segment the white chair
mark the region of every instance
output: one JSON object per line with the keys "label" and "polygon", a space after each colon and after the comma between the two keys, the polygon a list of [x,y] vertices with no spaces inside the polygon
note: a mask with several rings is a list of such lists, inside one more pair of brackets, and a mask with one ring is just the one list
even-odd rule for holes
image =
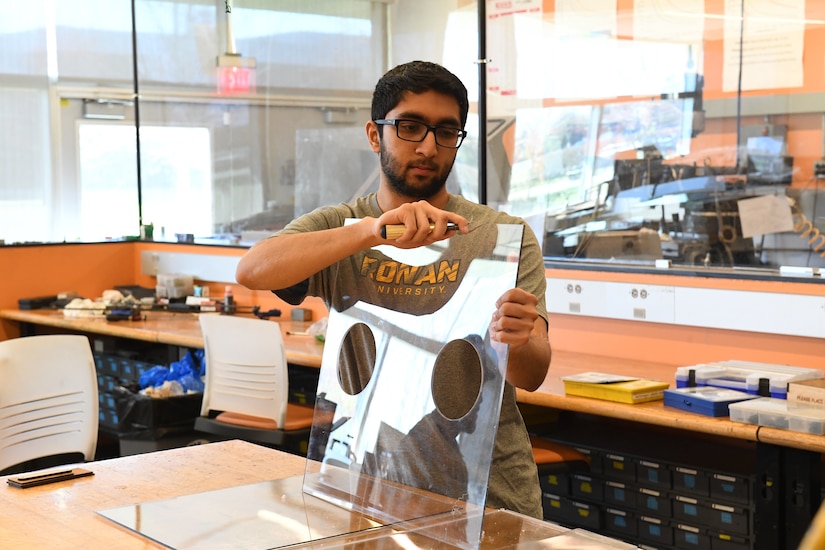
{"label": "white chair", "polygon": [[204,342],[206,365],[205,384],[201,415],[195,422],[195,430],[223,437],[241,439],[302,454],[306,452],[314,411],[313,407],[288,402],[288,382],[287,363],[279,324],[273,321],[216,314],[200,314]]}
{"label": "white chair", "polygon": [[9,474],[66,464],[93,460],[96,452],[98,431],[98,390],[95,364],[88,337],[80,335],[39,335],[0,341],[0,474]]}

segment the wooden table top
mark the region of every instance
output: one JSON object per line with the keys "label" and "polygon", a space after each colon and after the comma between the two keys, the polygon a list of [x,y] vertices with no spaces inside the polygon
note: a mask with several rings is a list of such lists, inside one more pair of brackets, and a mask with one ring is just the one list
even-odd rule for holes
{"label": "wooden table top", "polygon": [[[0,527],[0,548],[48,549],[71,548],[98,549],[165,548],[161,544],[102,516],[99,512],[134,507],[138,523],[146,513],[145,524],[153,523],[149,503],[168,501],[157,508],[158,512],[174,509],[175,504],[167,504],[170,499],[191,499],[190,495],[232,488],[242,489],[246,495],[252,485],[288,478],[286,486],[298,493],[292,501],[308,506],[299,488],[306,462],[304,458],[246,442],[233,440],[160,451],[88,463],[81,466],[94,472],[93,476],[23,489],[13,488],[6,483],[8,476],[0,478],[0,507],[4,515]],[[502,510],[487,510],[484,517],[484,526],[480,548],[487,549],[514,546],[521,542],[534,542],[564,533],[568,530],[557,525]],[[372,531],[350,535],[360,548],[388,548]],[[318,541],[319,548],[340,548],[340,544]],[[363,517],[342,508],[335,515]],[[389,536],[400,532],[388,526],[379,528]],[[375,522],[355,523],[350,518],[343,526],[374,524]],[[220,510],[209,509],[220,517]],[[175,518],[169,518],[168,523],[173,526]],[[206,532],[214,528],[209,523]]]}
{"label": "wooden table top", "polygon": [[0,506],[5,518],[0,524],[0,546],[7,548],[45,549],[66,548],[162,548],[162,546],[132,533],[97,514],[99,510],[220,489],[303,474],[305,465],[304,458],[241,441],[227,441],[87,463],[83,467],[94,471],[94,476],[54,484],[22,489],[13,488],[6,483],[6,477],[0,477]]}
{"label": "wooden table top", "polygon": [[[0,319],[60,328],[80,332],[92,333],[199,349],[204,347],[202,333],[197,314],[161,311],[146,311],[143,319],[126,321],[108,321],[102,317],[66,317],[61,310],[27,310],[1,309]],[[288,362],[297,365],[320,368],[324,345],[312,336],[288,334],[294,332],[305,332],[311,323],[279,318],[272,318],[272,322],[278,322],[281,328]]]}
{"label": "wooden table top", "polygon": [[517,389],[517,398],[519,402],[562,410],[571,411],[694,432],[749,441],[756,441],[825,453],[825,436],[797,432],[731,421],[728,417],[712,417],[664,406],[663,400],[631,405],[590,398],[565,395],[562,377],[588,371],[594,371],[655,379],[669,383],[671,388],[676,388],[675,376],[678,365],[630,360],[596,355],[554,351],[547,377],[541,386],[534,392]]}

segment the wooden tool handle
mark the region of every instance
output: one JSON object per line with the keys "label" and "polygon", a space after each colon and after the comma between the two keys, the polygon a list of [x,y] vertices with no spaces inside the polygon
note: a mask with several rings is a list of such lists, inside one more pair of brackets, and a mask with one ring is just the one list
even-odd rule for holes
{"label": "wooden tool handle", "polygon": [[[382,238],[390,240],[394,240],[400,237],[406,229],[406,226],[402,224],[392,224],[383,226],[380,233]],[[452,222],[447,222],[447,231],[458,231],[458,225]],[[430,232],[434,229],[435,225],[434,223],[430,223]]]}

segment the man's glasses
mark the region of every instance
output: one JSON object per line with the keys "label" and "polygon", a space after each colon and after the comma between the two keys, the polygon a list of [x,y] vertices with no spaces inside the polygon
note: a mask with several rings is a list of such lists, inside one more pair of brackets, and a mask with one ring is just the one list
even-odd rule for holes
{"label": "man's glasses", "polygon": [[390,125],[395,126],[397,137],[403,140],[413,142],[422,142],[426,137],[429,132],[433,133],[437,145],[449,148],[459,148],[467,134],[467,132],[458,128],[428,125],[419,121],[403,119],[380,119],[373,121],[377,124],[382,125]]}

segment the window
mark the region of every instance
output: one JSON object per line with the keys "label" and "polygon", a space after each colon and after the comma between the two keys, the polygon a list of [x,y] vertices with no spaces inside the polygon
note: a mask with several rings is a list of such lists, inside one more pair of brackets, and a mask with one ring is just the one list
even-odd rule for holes
{"label": "window", "polygon": [[[143,219],[144,223],[154,225],[160,238],[177,233],[211,234],[213,224],[210,138],[208,129],[202,128],[143,126],[141,130],[141,158]],[[81,241],[95,241],[136,234],[138,211],[135,127],[123,124],[80,123],[79,129]]]}
{"label": "window", "polygon": [[[478,137],[477,3],[454,0],[349,0],[321,2],[239,0],[234,3],[231,28],[238,56],[253,70],[255,87],[247,93],[218,94],[217,59],[232,50],[223,3],[194,0],[135,0],[137,52],[133,52],[130,4],[95,0],[23,3],[0,0],[0,10],[16,14],[0,23],[0,237],[8,242],[96,238],[137,234],[140,221],[162,227],[168,239],[179,231],[204,236],[267,234],[339,192],[343,201],[375,184],[375,161],[360,141],[374,83],[387,68],[414,58],[439,61],[459,75],[468,87],[473,108],[448,189],[528,219],[549,258],[649,265],[658,258],[680,265],[734,267],[825,266],[820,240],[800,239],[799,234],[825,232],[825,201],[819,201],[825,88],[811,44],[825,43],[825,29],[819,20],[806,19],[805,2],[716,3],[637,0],[631,3],[530,0],[486,3],[487,88],[484,92],[487,136]],[[142,140],[140,180],[129,137],[110,138],[125,147],[112,155],[122,171],[134,166],[134,173],[107,177],[91,173],[89,166],[109,166],[114,160],[101,158],[80,139],[108,146],[78,127],[92,125],[83,108],[84,100],[132,102],[136,86],[140,103],[123,109],[121,121],[104,126],[140,127]],[[86,210],[99,212],[106,196],[141,196],[141,211],[129,207],[131,220],[110,218],[111,228],[95,227]],[[183,221],[169,206],[168,196],[183,193],[207,215]],[[479,182],[479,147],[486,142],[487,180]],[[198,133],[171,139],[152,132],[163,129]],[[179,148],[187,140],[198,160]]]}

